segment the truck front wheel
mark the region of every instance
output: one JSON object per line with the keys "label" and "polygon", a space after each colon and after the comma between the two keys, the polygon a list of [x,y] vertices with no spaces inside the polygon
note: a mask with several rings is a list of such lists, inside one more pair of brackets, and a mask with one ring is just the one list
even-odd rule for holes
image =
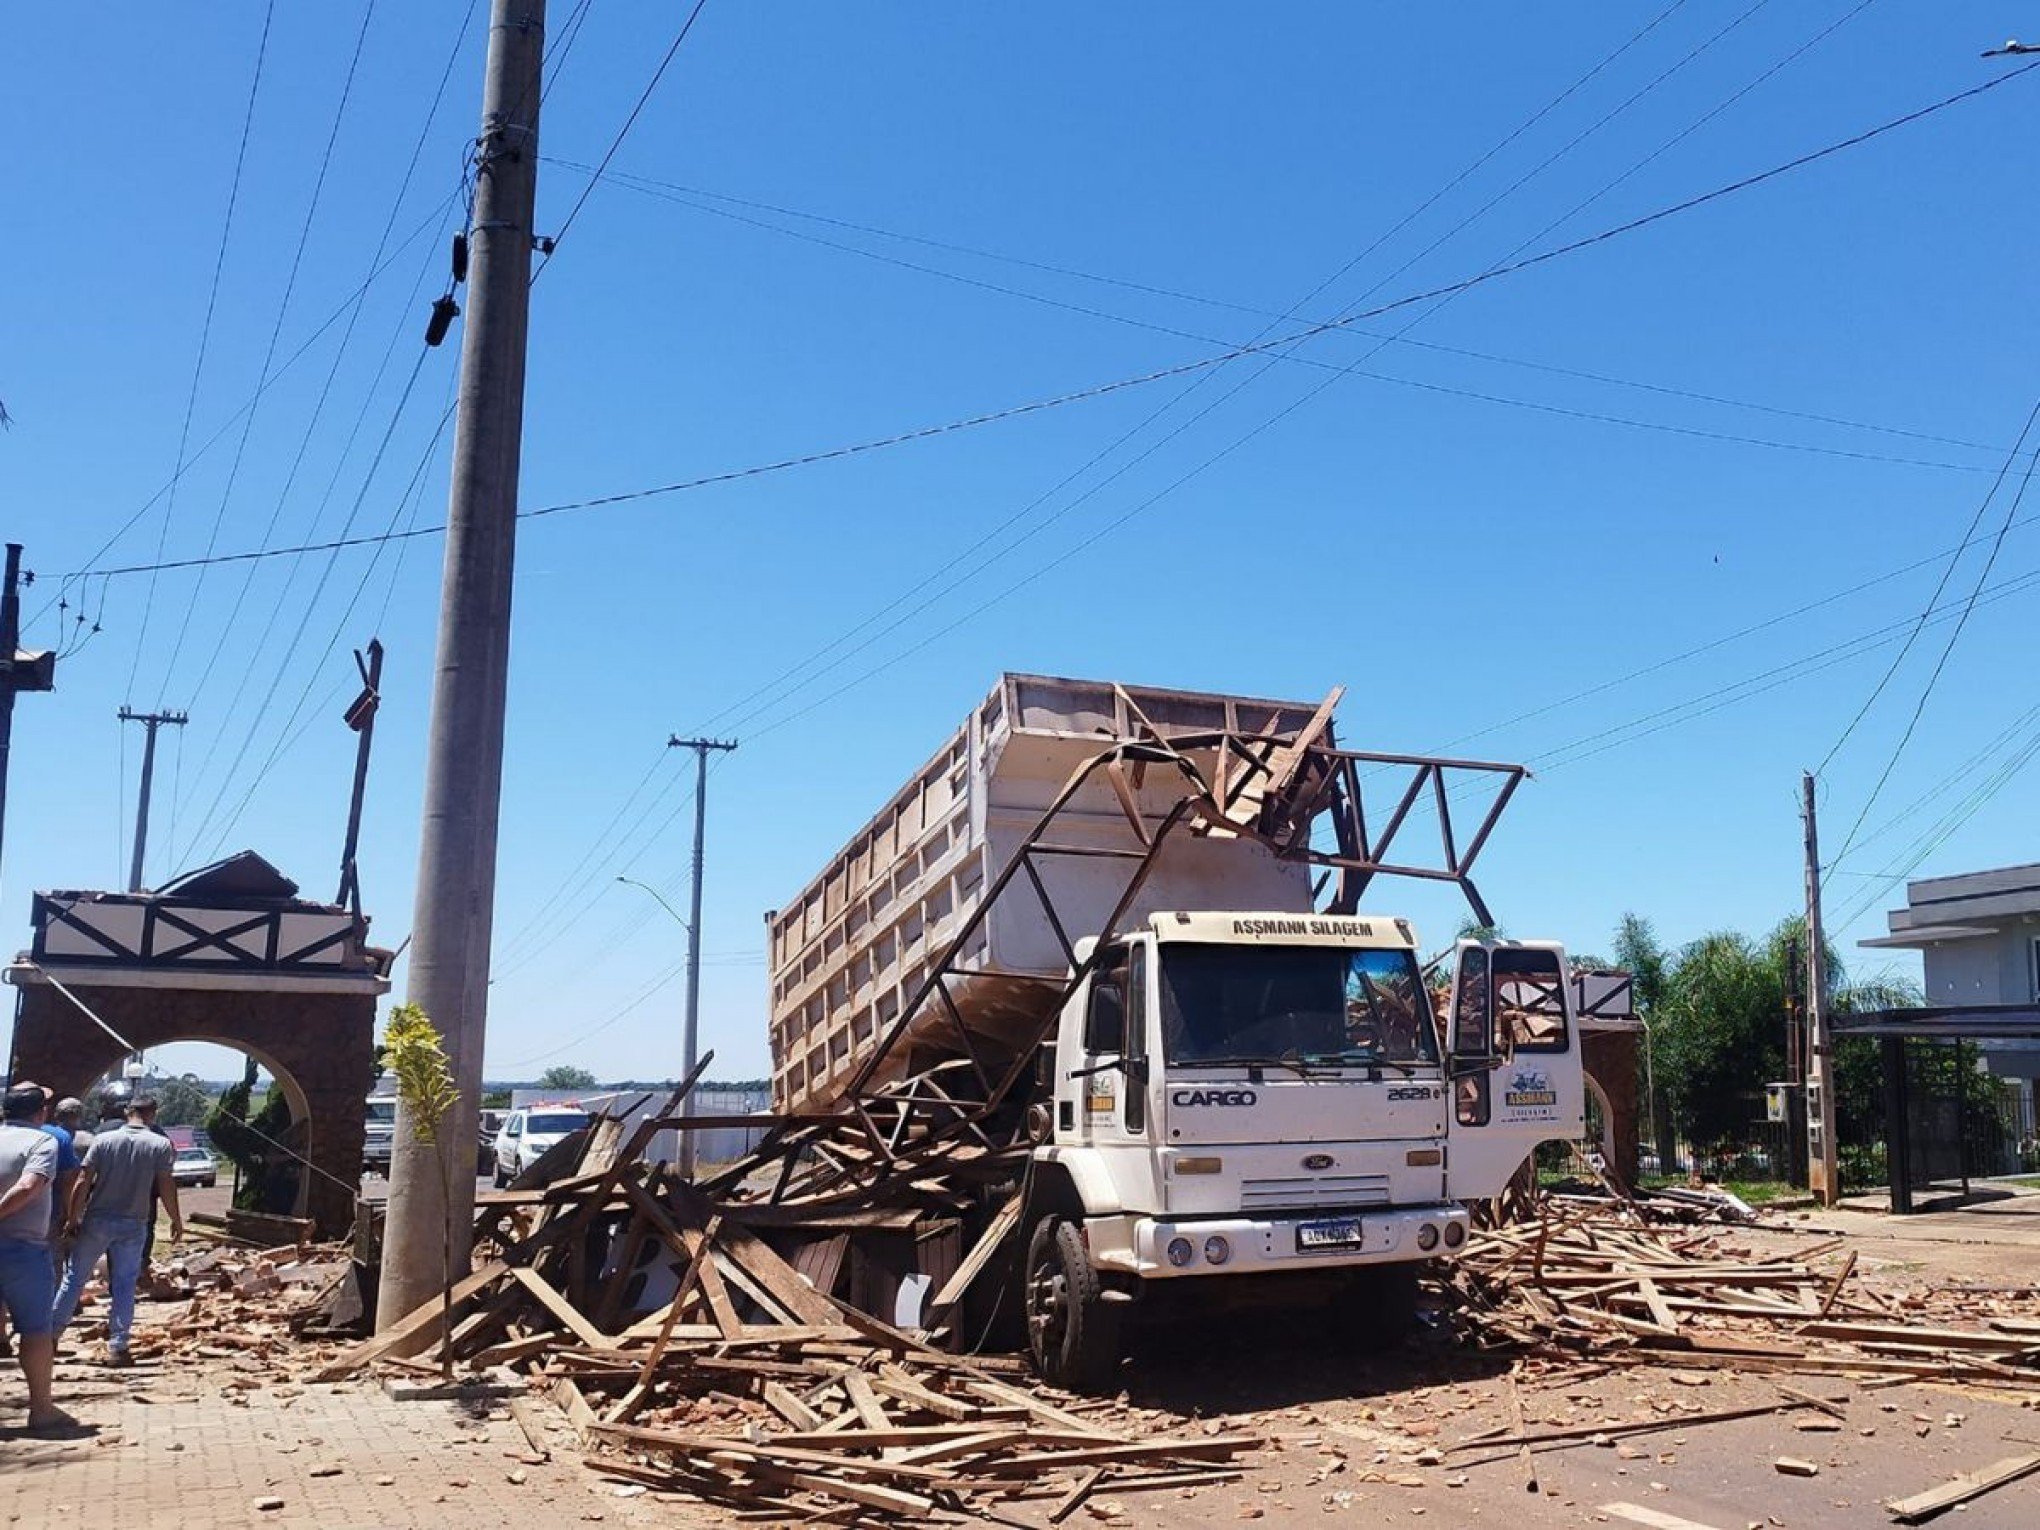
{"label": "truck front wheel", "polygon": [[1107,1391],[1116,1377],[1120,1356],[1118,1314],[1105,1302],[1095,1269],[1091,1268],[1080,1229],[1067,1220],[1049,1215],[1037,1223],[1030,1239],[1025,1269],[1024,1304],[1032,1362],[1039,1376],[1050,1384],[1073,1392],[1096,1393]]}

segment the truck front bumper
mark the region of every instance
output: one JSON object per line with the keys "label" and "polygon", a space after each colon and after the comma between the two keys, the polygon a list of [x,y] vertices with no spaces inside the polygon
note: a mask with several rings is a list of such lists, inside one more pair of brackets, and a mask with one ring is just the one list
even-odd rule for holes
{"label": "truck front bumper", "polygon": [[1095,1265],[1155,1279],[1195,1276],[1347,1267],[1448,1257],[1463,1249],[1470,1224],[1465,1210],[1456,1204],[1425,1207],[1323,1212],[1274,1217],[1166,1218],[1111,1216],[1087,1219],[1086,1229]]}

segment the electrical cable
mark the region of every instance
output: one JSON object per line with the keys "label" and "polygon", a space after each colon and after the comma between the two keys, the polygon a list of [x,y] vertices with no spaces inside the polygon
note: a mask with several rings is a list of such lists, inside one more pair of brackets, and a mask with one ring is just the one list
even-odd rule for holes
{"label": "electrical cable", "polygon": [[[1991,486],[1977,506],[1962,541],[1951,555],[1927,603],[1928,609],[1937,603],[1960,560],[1961,553],[1973,542],[1976,529],[2004,484],[2040,414],[2040,402],[2036,402],[2034,410],[2029,413],[2018,439],[2006,454]],[[1889,685],[1912,646],[1910,639],[1900,650],[1813,772],[1817,779],[1821,776]]]}
{"label": "electrical cable", "polygon": [[[1278,353],[1279,361],[1402,387],[1590,422],[1679,435],[1695,439],[1838,457],[1844,459],[1963,472],[1989,472],[1988,466],[1908,457],[1694,427],[1492,393],[1356,366],[1346,366],[1298,352]],[[799,240],[921,274],[1064,311],[1203,344],[1226,346],[1238,343],[1223,338],[983,280],[802,233],[748,217],[701,206],[700,211]],[[1403,335],[1380,335],[1383,344],[1410,343]],[[1766,407],[1729,400],[1707,400],[1758,410]],[[1653,387],[1654,392],[1676,395],[1682,390]],[[1880,428],[1829,420],[1861,429]],[[1370,332],[1354,330],[1348,334],[1367,337]],[[1791,416],[1799,411],[1765,410]],[[1918,435],[1922,433],[1902,431],[1893,434]]]}
{"label": "electrical cable", "polygon": [[[2040,452],[2034,452],[2028,459],[2018,486],[1961,613],[1925,683],[1904,728],[1832,864],[1838,865],[1845,861],[1871,809],[1877,801],[1915,733],[1925,709],[1983,591],[2033,477],[2036,462],[2040,462]],[[2040,401],[2036,404],[2028,425],[2040,417]]]}
{"label": "electrical cable", "polygon": [[[1276,339],[942,423],[708,475],[518,511],[518,519],[535,519],[657,498],[850,457],[1030,415],[1211,368],[1245,355],[1259,354],[1325,333],[1352,327],[1356,322],[1475,287],[1592,248],[1766,183],[1978,97],[2040,67],[2029,64],[1791,160],[1518,261],[1413,294],[1352,315],[1314,323]],[[90,573],[115,577],[195,567],[201,562],[243,562],[351,548],[404,539],[398,536],[342,537],[285,548],[217,555],[210,560],[186,558],[104,569],[86,568],[63,577],[74,578]],[[404,534],[412,537],[443,534],[446,528],[441,523]]]}
{"label": "electrical cable", "polygon": [[[310,598],[304,604],[295,634],[285,648],[283,658],[271,680],[224,776],[191,836],[190,845],[196,846],[212,823],[272,704],[292,655],[303,638],[337,558],[329,557]],[[413,367],[367,469],[349,516],[349,523],[364,504],[430,351],[421,344]]]}
{"label": "electrical cable", "polygon": [[[274,673],[261,704],[269,704],[302,643],[316,605],[334,572],[338,554],[329,554],[308,597],[302,604],[292,602],[303,563],[292,562],[248,651],[252,655],[249,681],[235,688],[221,717],[210,730],[206,750],[196,775],[193,794],[204,790],[219,752],[234,733],[235,722],[257,692],[251,674],[274,659]],[[322,522],[347,472],[355,447],[374,410],[384,377],[407,339],[417,349],[414,369],[364,479],[339,528],[343,536],[351,531],[365,504],[364,498],[406,402],[430,350],[416,340],[415,309],[427,279],[441,257],[440,248],[428,247],[373,373],[308,522],[313,528]],[[290,641],[278,647],[271,643],[281,621],[294,610],[298,623]],[[259,714],[249,725],[227,779],[237,770],[262,720]]]}
{"label": "electrical cable", "polygon": [[[273,498],[260,546],[267,549],[280,523],[284,506],[289,502],[365,307],[368,282],[363,282],[348,310],[346,323],[283,482]],[[468,36],[479,0],[470,0],[456,28],[426,115],[412,144],[411,151],[369,264],[371,277],[382,268],[384,257],[434,123],[441,109],[450,78]],[[251,591],[257,566],[245,565],[242,580],[221,630],[223,635],[237,630],[240,615]],[[212,647],[191,696],[194,704],[206,688],[225,649],[225,640]],[[277,610],[288,596],[288,581],[264,626],[264,638],[255,645],[258,652],[277,619]],[[403,305],[404,325],[407,333],[421,276]],[[379,383],[394,347],[393,339],[369,388],[371,396]],[[364,416],[359,415],[340,457],[344,462]],[[314,527],[331,495],[331,483],[312,519]],[[214,729],[213,739],[221,738],[223,729]],[[212,755],[209,750],[204,766],[209,767]]]}
{"label": "electrical cable", "polygon": [[[216,255],[180,435],[171,492],[167,499],[158,538],[157,559],[162,558],[175,508],[175,483],[181,475],[219,291],[262,77],[276,0],[267,0]],[[157,580],[152,573],[145,600],[126,688],[133,690],[146,640]]]}
{"label": "electrical cable", "polygon": [[[72,582],[103,573],[97,566],[100,560],[123,539],[181,480],[226,435],[256,401],[313,348],[320,338],[350,312],[357,299],[413,244],[436,223],[454,200],[450,197],[429,212],[423,222],[414,227],[363,284],[348,295],[332,312],[301,341],[293,352],[253,394],[222,420],[212,433],[155,492],[129,515],[100,545],[81,568],[60,577],[58,591],[36,612],[36,621],[48,612]],[[195,565],[188,559],[160,563],[162,571]],[[135,572],[148,572],[159,565],[136,565]],[[216,558],[214,562],[243,561],[237,558]]]}
{"label": "electrical cable", "polygon": [[[753,736],[768,732],[775,731],[786,723],[813,712],[821,705],[838,698],[852,688],[865,682],[888,669],[905,658],[926,647],[937,638],[945,636],[957,629],[965,621],[973,619],[991,606],[999,603],[1038,579],[1048,572],[1060,566],[1078,553],[1087,549],[1099,541],[1105,535],[1130,521],[1163,498],[1246,444],[1257,436],[1285,418],[1306,403],[1310,402],[1324,392],[1337,378],[1337,373],[1357,369],[1359,363],[1355,363],[1351,366],[1335,369],[1335,375],[1327,378],[1303,396],[1291,402],[1272,416],[1260,422],[1178,478],[1158,493],[1141,502],[1115,519],[1102,529],[1085,538],[1050,562],[1024,578],[1017,583],[1009,586],[987,602],[981,602],[961,619],[948,623],[929,639],[911,646],[891,659],[875,667],[868,669],[847,684],[830,691],[818,702],[804,706],[792,713],[762,728],[751,725],[753,719],[756,715],[755,711],[738,719],[739,724],[746,726],[748,732]],[[1488,272],[1466,282],[1452,284],[1451,289],[1442,291],[1442,301],[1410,322],[1414,323],[1437,311],[1437,307],[1442,307],[1444,302],[1449,302],[1461,292],[1494,274],[1520,266],[1521,262],[1517,261],[1522,252],[1538,239],[1543,237],[1569,218],[1582,207],[1586,206],[1615,185],[1626,179],[1644,164],[1648,163],[1669,146],[1669,142],[1674,142],[1690,133],[1693,129],[1690,125],[1686,130],[1632,166],[1614,181],[1605,186],[1586,202],[1580,204],[1561,218],[1547,225],[1530,239],[1520,244],[1504,260],[1489,268]],[[1833,31],[1842,22],[1836,22],[1815,38],[1802,45],[1783,62],[1773,66],[1757,79],[1741,88],[1725,102],[1719,105],[1699,120],[1703,122],[1718,114],[1727,105],[1747,94],[1756,84],[1775,75],[1784,64],[1804,54],[1813,44]],[[1692,54],[1664,74],[1660,75],[1654,84],[1660,82],[1681,67],[1700,51],[1709,46],[1760,7],[1753,6],[1727,28],[1717,33]],[[1391,274],[1387,280],[1407,269],[1409,265],[1442,242],[1442,238],[1435,241],[1425,250]],[[1612,118],[1616,113],[1611,113],[1606,115],[1584,134],[1578,136],[1571,142],[1576,143]],[[1172,434],[1180,434],[1182,430],[1210,411],[1209,407],[1191,420],[1187,421]],[[919,613],[909,612],[908,617],[894,622],[886,631],[896,630],[906,620]],[[1262,374],[1258,372],[1248,378],[1232,391],[1236,393],[1250,381]],[[1643,92],[1631,96],[1624,106],[1616,108],[1617,113],[1639,98]],[[1845,21],[1862,10],[1864,5],[1860,4],[1841,20]],[[860,645],[853,653],[870,646],[875,638]],[[842,661],[838,661],[826,667],[821,673],[839,666]],[[1011,546],[1017,546],[1019,542],[1027,539],[1024,535]],[[1369,357],[1382,346],[1377,346],[1368,353]],[[1513,190],[1515,185],[1523,184],[1521,178],[1508,190]],[[1390,307],[1408,306],[1399,303],[1388,305]],[[1333,325],[1342,324],[1344,320],[1334,320]],[[1441,237],[1450,237],[1451,232],[1456,232],[1456,229]],[[1463,227],[1468,220],[1463,220],[1459,227]],[[777,700],[782,701],[788,697],[782,696]],[[882,637],[886,633],[882,632],[876,636]],[[1365,361],[1368,356],[1363,356],[1360,360]],[[1544,163],[1550,163],[1549,157]],[[1230,392],[1225,397],[1232,397]],[[1037,527],[1035,532],[1043,528]],[[987,560],[987,564],[995,560]],[[1759,0],[1760,6],[1764,0]],[[1502,195],[1508,195],[1507,190]],[[926,609],[925,602],[922,609]],[[1012,550],[1010,546],[1006,551]],[[1223,397],[1219,402],[1224,402]],[[1031,532],[1026,535],[1035,534]]]}
{"label": "electrical cable", "polygon": [[[346,114],[377,0],[367,0],[302,220],[283,289],[256,375],[259,388],[274,360]],[[258,409],[253,407],[247,412],[207,538],[206,553],[214,551],[256,421]],[[202,566],[198,571],[189,597],[183,601],[181,617],[165,663],[161,693],[166,698],[209,572]],[[223,629],[231,630],[232,616]]]}
{"label": "electrical cable", "polygon": [[564,239],[583,209],[599,179],[599,171],[606,168],[628,135],[705,8],[708,0],[696,0],[666,52],[598,163],[598,175],[590,179],[551,238],[542,261],[530,278],[534,283],[551,262],[553,253]]}
{"label": "electrical cable", "polygon": [[[316,709],[307,711],[324,666],[341,645],[347,625],[373,577],[380,552],[379,548],[362,572],[349,599],[334,622],[333,629],[322,651],[311,665],[306,681],[268,752],[233,809],[222,819],[214,840],[213,852],[216,856],[265,779],[319,715]],[[455,408],[450,403],[443,411],[405,487],[399,494],[389,522],[393,526],[409,506],[413,514],[427,471],[454,416]],[[387,432],[364,482],[362,495],[364,499],[390,441]],[[308,604],[299,633],[290,646],[294,652],[311,617],[312,604]],[[250,731],[250,738],[259,726],[263,713],[259,711]],[[343,692],[352,682],[350,676],[341,682]],[[404,405],[400,400],[397,413],[401,415]],[[417,373],[415,369],[410,383],[415,384]],[[280,668],[277,678],[280,683],[283,672]],[[421,349],[421,362],[427,352]],[[407,383],[406,399],[411,388]]]}
{"label": "electrical cable", "polygon": [[[844,651],[844,645],[901,607],[1055,498],[1194,395],[1236,358],[1247,355],[1406,227],[1627,52],[1681,6],[1668,7],[1409,212],[1317,284],[1244,347],[1230,347],[1211,369],[1198,371],[1185,386],[1050,487],[863,620],[711,718],[700,732],[787,685],[786,689],[743,714],[747,718],[784,701],[839,668],[905,622],[898,619]],[[1076,497],[966,572],[961,579],[970,580],[1097,496],[1271,370],[1277,361],[1294,359],[1301,341],[1276,343],[1261,366]],[[1495,196],[1367,290],[1368,297],[1490,209],[1668,77],[1662,76]],[[1339,318],[1354,319],[1350,304]],[[1712,42],[1689,54],[1680,67]]]}

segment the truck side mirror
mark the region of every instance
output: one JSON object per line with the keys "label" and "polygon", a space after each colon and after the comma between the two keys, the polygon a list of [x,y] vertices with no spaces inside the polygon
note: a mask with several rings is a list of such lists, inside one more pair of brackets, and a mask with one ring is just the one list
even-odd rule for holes
{"label": "truck side mirror", "polygon": [[1119,1053],[1125,1050],[1125,1007],[1124,966],[1114,969],[1102,969],[1094,974],[1086,1014],[1084,1046],[1088,1053]]}

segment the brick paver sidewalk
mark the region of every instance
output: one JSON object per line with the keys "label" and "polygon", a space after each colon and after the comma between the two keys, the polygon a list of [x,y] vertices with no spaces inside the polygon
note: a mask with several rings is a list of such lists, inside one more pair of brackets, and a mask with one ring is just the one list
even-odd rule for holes
{"label": "brick paver sidewalk", "polygon": [[296,1385],[259,1380],[183,1359],[119,1372],[83,1364],[59,1364],[58,1401],[95,1432],[78,1440],[44,1441],[22,1435],[26,1390],[12,1361],[0,1361],[0,1524],[34,1527],[142,1523],[154,1530],[201,1530],[235,1526],[412,1527],[631,1525],[674,1519],[673,1507],[624,1496],[586,1471],[561,1436],[549,1460],[534,1459],[529,1440],[501,1402],[394,1402],[373,1381]]}

